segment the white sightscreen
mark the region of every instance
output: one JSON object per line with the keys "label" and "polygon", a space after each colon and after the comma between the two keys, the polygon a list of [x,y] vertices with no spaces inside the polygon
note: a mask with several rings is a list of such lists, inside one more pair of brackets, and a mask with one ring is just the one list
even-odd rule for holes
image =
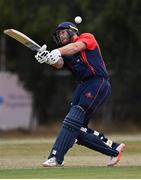
{"label": "white sightscreen", "polygon": [[9,73],[0,73],[0,129],[6,129],[25,128],[29,128],[30,121],[32,109],[32,98],[30,94],[23,88],[22,84],[19,83],[17,75],[13,75]]}

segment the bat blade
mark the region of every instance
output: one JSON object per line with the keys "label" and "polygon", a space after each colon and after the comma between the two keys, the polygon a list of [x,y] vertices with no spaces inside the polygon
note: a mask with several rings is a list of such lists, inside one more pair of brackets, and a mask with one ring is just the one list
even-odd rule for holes
{"label": "bat blade", "polygon": [[37,51],[42,47],[39,45],[34,41],[27,36],[21,32],[18,31],[14,29],[7,29],[3,31],[4,33],[5,34],[13,38],[21,43],[27,47],[34,51]]}

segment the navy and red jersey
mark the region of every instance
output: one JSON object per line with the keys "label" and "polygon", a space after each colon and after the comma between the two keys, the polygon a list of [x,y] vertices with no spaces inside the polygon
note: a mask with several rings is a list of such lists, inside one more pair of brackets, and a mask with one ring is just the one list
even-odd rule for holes
{"label": "navy and red jersey", "polygon": [[86,45],[86,49],[83,51],[75,54],[71,56],[63,56],[65,66],[70,70],[78,81],[82,81],[89,78],[90,77],[101,77],[108,78],[108,75],[104,61],[101,54],[99,46],[94,36],[95,35],[93,35],[89,33],[83,33],[75,39],[75,42],[81,41],[85,43]]}

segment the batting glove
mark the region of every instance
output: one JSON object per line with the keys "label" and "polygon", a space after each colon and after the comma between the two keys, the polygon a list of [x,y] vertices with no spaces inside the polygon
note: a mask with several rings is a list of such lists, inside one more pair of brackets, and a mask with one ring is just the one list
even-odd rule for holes
{"label": "batting glove", "polygon": [[60,57],[61,59],[61,54],[59,50],[57,49],[55,49],[51,51],[48,55],[48,61],[46,61],[46,63],[52,65],[59,61]]}
{"label": "batting glove", "polygon": [[48,59],[48,57],[49,51],[46,50],[47,46],[45,45],[43,45],[39,50],[35,56],[36,60],[40,63],[43,63],[47,61]]}
{"label": "batting glove", "polygon": [[47,49],[47,45],[45,43],[38,51],[38,52],[42,52],[46,50]]}
{"label": "batting glove", "polygon": [[36,60],[40,63],[46,63],[44,62],[48,61],[48,57],[49,51],[45,50],[46,51],[38,52],[35,56]]}

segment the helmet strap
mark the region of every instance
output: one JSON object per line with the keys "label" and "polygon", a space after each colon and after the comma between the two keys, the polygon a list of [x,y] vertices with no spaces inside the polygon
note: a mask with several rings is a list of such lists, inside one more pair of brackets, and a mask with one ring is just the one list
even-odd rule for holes
{"label": "helmet strap", "polygon": [[78,35],[77,34],[74,30],[68,29],[67,32],[68,32],[68,36],[71,43],[71,39],[74,35]]}

